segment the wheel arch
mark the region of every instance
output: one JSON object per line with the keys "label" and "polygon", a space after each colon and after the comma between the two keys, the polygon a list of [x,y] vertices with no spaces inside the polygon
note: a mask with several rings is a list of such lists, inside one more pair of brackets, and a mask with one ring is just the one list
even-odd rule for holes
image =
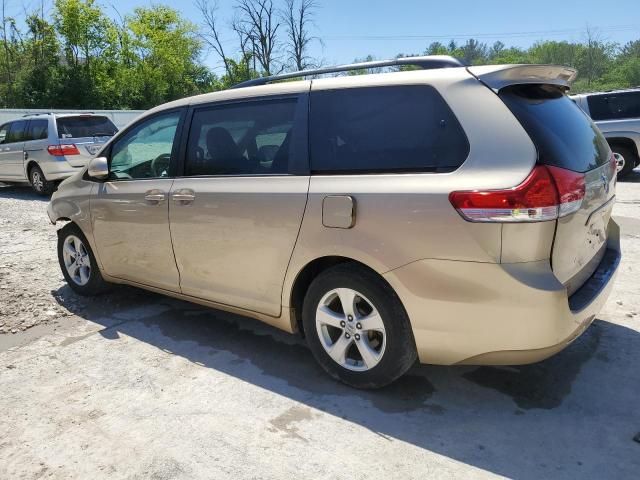
{"label": "wheel arch", "polygon": [[615,145],[630,149],[634,153],[636,158],[640,157],[638,149],[638,145],[635,140],[627,136],[613,135],[615,136],[607,136],[606,139],[612,149],[613,149]]}
{"label": "wheel arch", "polygon": [[[38,166],[42,172],[42,168],[39,165],[37,161],[33,159],[30,160],[28,160],[25,166],[25,170],[26,176],[28,181],[30,181],[30,177],[31,171],[34,166]],[[43,174],[44,176],[44,171]]]}
{"label": "wheel arch", "polygon": [[373,273],[385,282],[391,289],[395,291],[383,276],[374,269],[362,262],[352,258],[343,256],[334,255],[319,257],[310,261],[300,270],[294,280],[289,296],[289,304],[291,308],[292,324],[300,335],[304,337],[304,331],[302,319],[302,309],[305,295],[313,280],[320,274],[328,269],[340,264],[351,263],[367,270]]}

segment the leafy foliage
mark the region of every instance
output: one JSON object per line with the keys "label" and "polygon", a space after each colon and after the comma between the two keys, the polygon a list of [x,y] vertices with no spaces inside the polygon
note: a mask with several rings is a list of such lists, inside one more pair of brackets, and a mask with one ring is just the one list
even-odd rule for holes
{"label": "leafy foliage", "polygon": [[[20,20],[7,15],[7,0],[0,0],[0,108],[90,108],[143,109],[186,96],[227,88],[241,81],[285,70],[295,70],[323,63],[309,55],[309,43],[322,40],[310,34],[318,0],[234,0],[236,15],[229,26],[237,38],[237,49],[223,43],[216,0],[194,0],[203,24],[198,26],[184,19],[178,10],[161,4],[137,8],[116,22],[105,13],[104,7],[95,0],[55,0],[51,15],[45,15],[43,10],[27,14]],[[605,41],[587,28],[584,42],[540,41],[528,48],[508,47],[499,41],[490,45],[472,38],[465,42],[431,43],[421,54],[454,56],[469,64],[548,63],[567,65],[578,69],[579,76],[572,90],[576,92],[640,86],[640,39],[621,45]],[[204,47],[222,62],[224,73],[218,78],[203,63]],[[347,72],[351,74],[376,73],[380,69]],[[369,55],[361,60],[374,60],[375,56]],[[404,52],[398,56],[417,54]],[[399,70],[411,70],[408,65]]]}

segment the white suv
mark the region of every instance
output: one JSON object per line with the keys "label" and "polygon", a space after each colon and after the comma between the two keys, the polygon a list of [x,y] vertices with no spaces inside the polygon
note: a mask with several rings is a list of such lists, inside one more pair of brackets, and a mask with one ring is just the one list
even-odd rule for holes
{"label": "white suv", "polygon": [[629,173],[640,164],[640,88],[629,89],[597,93],[583,94],[571,96],[571,99],[590,115],[604,135],[618,160],[618,175],[621,177]]}
{"label": "white suv", "polygon": [[117,132],[117,128],[107,116],[89,114],[32,114],[0,125],[0,181],[21,183],[28,182],[39,195],[51,195],[58,182],[81,170],[94,155],[98,152],[105,142]]}

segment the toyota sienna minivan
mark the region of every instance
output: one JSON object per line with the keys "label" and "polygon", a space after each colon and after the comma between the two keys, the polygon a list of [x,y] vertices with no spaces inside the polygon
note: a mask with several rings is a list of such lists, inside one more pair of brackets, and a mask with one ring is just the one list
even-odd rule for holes
{"label": "toyota sienna minivan", "polygon": [[[331,376],[358,388],[375,388],[391,383],[416,362],[439,364],[523,364],[542,360],[565,348],[589,326],[609,295],[620,258],[619,229],[610,216],[615,199],[616,165],[605,139],[585,113],[566,96],[576,71],[561,66],[527,65],[465,67],[451,57],[419,57],[323,69],[254,80],[230,90],[187,98],[154,108],[111,139],[86,169],[63,182],[47,207],[51,222],[66,222],[59,232],[58,254],[64,278],[76,292],[89,296],[103,291],[109,283],[124,283],[258,319],[283,330],[304,336],[314,357]],[[411,63],[421,70],[320,78],[322,73]],[[315,74],[313,80],[280,81]]]}

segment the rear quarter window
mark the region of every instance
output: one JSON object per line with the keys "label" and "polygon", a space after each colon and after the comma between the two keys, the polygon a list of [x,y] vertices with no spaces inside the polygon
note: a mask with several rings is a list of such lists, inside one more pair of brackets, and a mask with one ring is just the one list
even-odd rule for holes
{"label": "rear quarter window", "polygon": [[594,120],[609,120],[635,118],[640,118],[640,91],[622,92],[600,95],[590,95],[587,99],[591,116]]}
{"label": "rear quarter window", "polygon": [[559,89],[550,85],[518,85],[501,90],[499,95],[530,136],[538,151],[538,162],[578,172],[585,172],[596,168],[608,162],[610,150],[605,138],[586,113],[584,112]]}
{"label": "rear quarter window", "polygon": [[69,138],[78,138],[100,136],[113,136],[118,130],[108,117],[98,116],[78,115],[80,116],[63,117],[57,118],[56,122],[58,133],[58,137],[62,139]]}
{"label": "rear quarter window", "polygon": [[311,93],[310,122],[311,167],[314,173],[417,172],[449,172],[458,168],[468,156],[469,144],[463,129],[444,100],[433,87],[422,85],[418,86],[404,86],[372,87],[317,91]]}

